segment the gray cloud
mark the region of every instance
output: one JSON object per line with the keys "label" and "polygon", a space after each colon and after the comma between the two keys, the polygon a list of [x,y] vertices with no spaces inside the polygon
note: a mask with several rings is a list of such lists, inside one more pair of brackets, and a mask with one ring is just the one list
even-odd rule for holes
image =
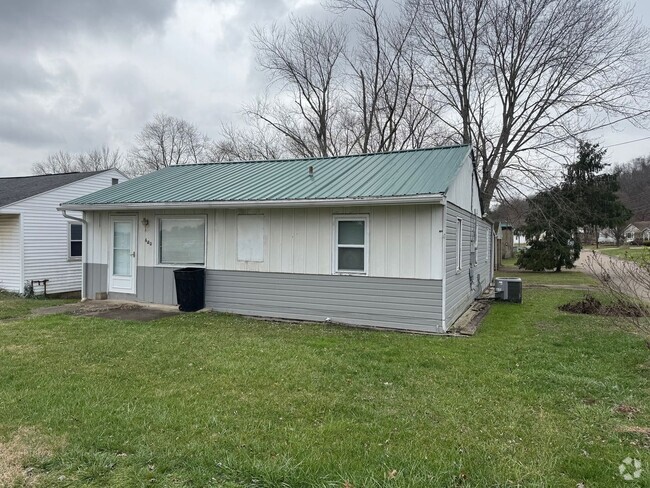
{"label": "gray cloud", "polygon": [[[251,101],[265,90],[268,80],[265,74],[256,68],[250,41],[251,26],[284,19],[290,13],[326,16],[317,0],[111,0],[99,1],[77,0],[0,0],[0,175],[28,174],[33,163],[58,150],[85,151],[104,144],[127,150],[143,124],[159,111],[187,119],[211,136],[216,136],[222,122],[237,121],[242,105]],[[619,146],[612,152],[621,161],[645,151],[633,146]],[[618,142],[625,137],[619,134],[603,134],[604,141]],[[648,22],[650,6],[641,3],[637,8]]]}
{"label": "gray cloud", "polygon": [[49,45],[53,42],[60,42],[72,40],[75,34],[82,31],[94,36],[123,35],[132,36],[146,30],[159,28],[165,19],[173,13],[175,0],[113,0],[109,1],[61,0],[54,2],[50,0],[24,0],[22,1],[5,1],[0,3],[0,41],[14,46],[37,45]]}

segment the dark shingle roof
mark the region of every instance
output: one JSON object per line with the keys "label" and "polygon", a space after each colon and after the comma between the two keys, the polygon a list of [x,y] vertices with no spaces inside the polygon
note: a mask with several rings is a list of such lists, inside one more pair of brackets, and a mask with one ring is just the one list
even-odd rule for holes
{"label": "dark shingle roof", "polygon": [[80,172],[20,177],[6,177],[0,178],[0,208],[16,202],[39,194],[86,178],[104,172],[102,171],[96,171],[92,172]]}
{"label": "dark shingle roof", "polygon": [[637,222],[632,222],[632,226],[633,225],[639,229],[641,231],[643,231],[645,229],[650,228],[650,221],[635,221]]}

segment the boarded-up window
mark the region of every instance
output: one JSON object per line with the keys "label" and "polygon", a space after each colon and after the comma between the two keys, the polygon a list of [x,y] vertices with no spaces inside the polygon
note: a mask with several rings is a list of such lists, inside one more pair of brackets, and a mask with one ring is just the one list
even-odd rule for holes
{"label": "boarded-up window", "polygon": [[238,215],[237,220],[237,255],[239,261],[245,261],[260,262],[264,261],[264,215]]}

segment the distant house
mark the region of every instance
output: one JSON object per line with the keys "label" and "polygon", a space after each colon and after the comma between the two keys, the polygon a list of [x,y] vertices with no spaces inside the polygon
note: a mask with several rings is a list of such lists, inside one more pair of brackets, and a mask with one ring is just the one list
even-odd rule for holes
{"label": "distant house", "polygon": [[154,303],[176,304],[173,269],[188,266],[206,268],[206,306],[214,310],[249,315],[341,323],[431,332],[445,332],[491,282],[493,236],[489,222],[483,220],[477,178],[469,146],[456,146],[363,155],[296,160],[241,162],[173,166],[65,203],[61,209],[83,211],[87,227],[84,297],[104,297]]}
{"label": "distant house", "polygon": [[639,241],[650,241],[650,221],[637,221],[631,223],[625,228],[624,233],[626,242]]}
{"label": "distant house", "polygon": [[[93,172],[57,174],[37,176],[0,178],[0,289],[22,293],[25,283],[33,283],[36,292],[60,293],[81,290],[83,239],[81,223],[67,219],[56,209],[60,203],[107,187],[127,179],[121,172],[114,170]],[[81,217],[81,213],[71,212],[71,215]]]}

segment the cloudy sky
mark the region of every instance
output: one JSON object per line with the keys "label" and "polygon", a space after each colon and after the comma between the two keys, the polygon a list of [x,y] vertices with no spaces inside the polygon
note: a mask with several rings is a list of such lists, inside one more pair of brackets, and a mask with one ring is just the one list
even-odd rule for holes
{"label": "cloudy sky", "polygon": [[[98,1],[76,0],[0,0],[0,176],[29,174],[33,163],[58,150],[82,152],[104,145],[127,150],[138,130],[156,113],[163,112],[186,119],[211,136],[216,136],[222,122],[237,120],[241,107],[266,88],[265,76],[256,69],[249,41],[250,28],[254,25],[282,19],[291,14],[320,12],[318,0],[114,0]],[[650,136],[650,131],[627,126],[618,131],[609,130],[596,134],[606,146]],[[650,153],[650,140],[610,147],[611,160],[625,161],[635,156]],[[638,1],[637,13],[650,26],[650,1]]]}

